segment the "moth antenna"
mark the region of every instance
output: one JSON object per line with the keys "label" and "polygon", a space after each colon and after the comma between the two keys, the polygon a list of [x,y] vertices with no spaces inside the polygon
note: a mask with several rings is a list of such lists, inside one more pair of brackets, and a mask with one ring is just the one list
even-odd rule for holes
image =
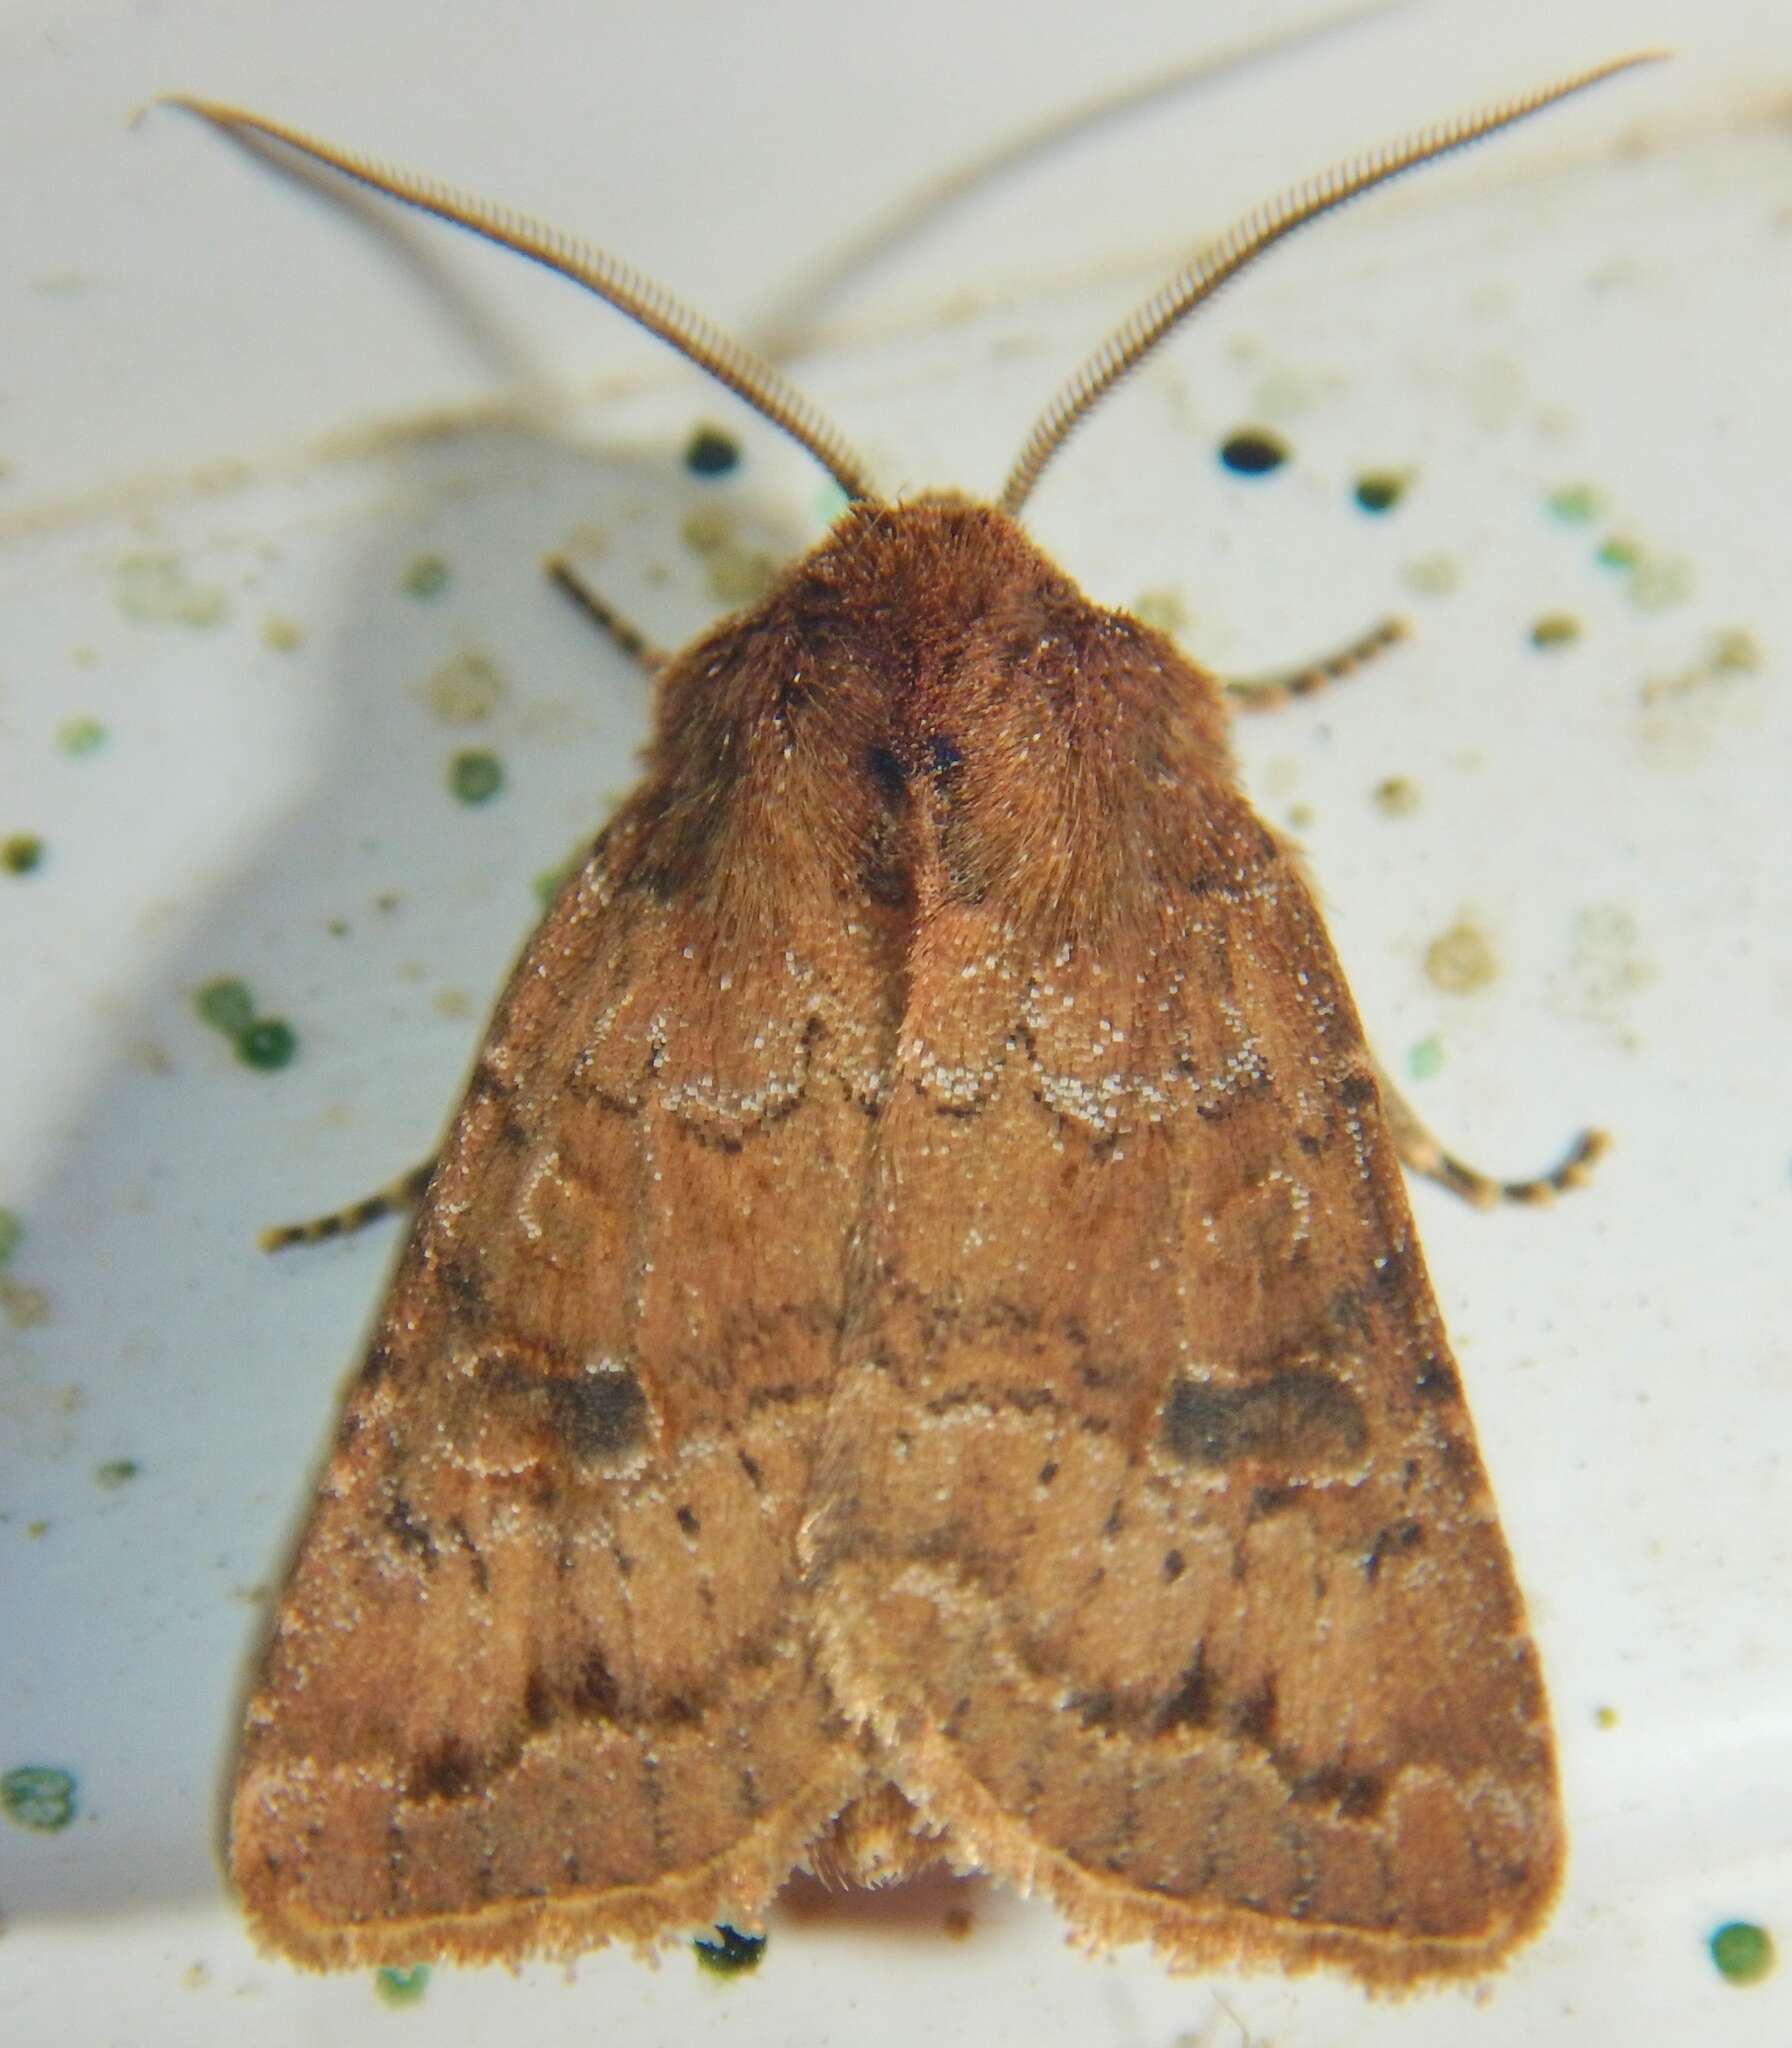
{"label": "moth antenna", "polygon": [[530,218],[321,141],[282,123],[226,105],[183,95],[167,95],[163,103],[183,108],[222,129],[264,138],[342,174],[379,193],[455,225],[526,258],[587,289],[696,364],[813,455],[851,501],[876,501],[864,463],[816,408],[768,362],[699,315],[659,285],[606,253]]}
{"label": "moth antenna", "polygon": [[1295,230],[1398,175],[1477,142],[1620,73],[1667,57],[1667,50],[1649,50],[1613,60],[1513,100],[1442,123],[1348,161],[1281,194],[1241,220],[1182,269],[1105,340],[1065,384],[1038,420],[1008,476],[998,502],[1004,513],[1017,517],[1050,461],[1096,404],[1189,316],[1241,270]]}

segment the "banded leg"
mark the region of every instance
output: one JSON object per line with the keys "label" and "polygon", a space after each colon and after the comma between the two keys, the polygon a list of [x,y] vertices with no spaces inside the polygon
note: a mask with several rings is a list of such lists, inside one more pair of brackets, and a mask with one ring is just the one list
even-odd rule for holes
{"label": "banded leg", "polygon": [[1278,710],[1297,698],[1308,697],[1358,669],[1407,637],[1410,629],[1402,619],[1388,618],[1345,646],[1328,655],[1290,670],[1252,678],[1221,679],[1228,699],[1237,709],[1254,712]]}
{"label": "banded leg", "polygon": [[[1544,1206],[1558,1195],[1587,1183],[1593,1166],[1611,1145],[1607,1133],[1594,1129],[1582,1129],[1555,1166],[1539,1176],[1507,1181],[1483,1174],[1453,1154],[1434,1136],[1378,1059],[1374,1063],[1384,1117],[1406,1170],[1430,1178],[1475,1207],[1487,1210],[1503,1203]],[[1302,851],[1287,839],[1280,840],[1285,854],[1318,900],[1319,893]]]}
{"label": "banded leg", "polygon": [[596,593],[562,555],[553,555],[543,564],[550,580],[602,631],[622,653],[652,677],[670,660],[667,652],[650,642],[644,634]]}
{"label": "banded leg", "polygon": [[[276,1252],[296,1245],[317,1243],[356,1232],[387,1215],[415,1206],[427,1187],[436,1163],[432,1157],[366,1198],[306,1221],[270,1227],[262,1232],[258,1241],[263,1251]],[[668,657],[591,589],[562,556],[553,556],[544,564],[550,579],[609,637],[622,653],[652,676],[663,666]]]}
{"label": "banded leg", "polygon": [[1594,1165],[1610,1146],[1607,1134],[1591,1128],[1581,1131],[1556,1166],[1537,1177],[1507,1181],[1484,1175],[1452,1154],[1436,1138],[1379,1065],[1378,1069],[1383,1111],[1401,1160],[1409,1171],[1431,1178],[1477,1208],[1487,1209],[1506,1203],[1540,1206],[1550,1204],[1558,1194],[1587,1184]]}
{"label": "banded leg", "polygon": [[426,1190],[437,1162],[430,1158],[371,1195],[335,1211],[304,1222],[270,1227],[262,1232],[258,1241],[261,1249],[272,1253],[294,1245],[316,1243],[358,1231],[383,1217],[415,1206]]}

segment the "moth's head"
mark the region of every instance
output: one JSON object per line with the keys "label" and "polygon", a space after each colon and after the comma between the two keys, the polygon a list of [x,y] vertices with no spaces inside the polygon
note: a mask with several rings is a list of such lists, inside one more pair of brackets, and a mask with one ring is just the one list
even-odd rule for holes
{"label": "moth's head", "polygon": [[[823,611],[839,622],[906,622],[903,629],[934,645],[956,643],[978,626],[1062,607],[1089,608],[1073,582],[1002,508],[955,491],[929,491],[895,501],[869,500],[849,504],[820,543],[789,572],[792,601],[811,626]],[[896,668],[912,665],[891,648]]]}

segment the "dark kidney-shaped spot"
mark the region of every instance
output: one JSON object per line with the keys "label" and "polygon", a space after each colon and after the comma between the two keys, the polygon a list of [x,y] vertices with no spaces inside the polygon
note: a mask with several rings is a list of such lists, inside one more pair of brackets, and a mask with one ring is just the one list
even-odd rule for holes
{"label": "dark kidney-shaped spot", "polygon": [[1292,1469],[1348,1464],[1360,1456],[1367,1443],[1367,1424],[1355,1395],[1331,1374],[1315,1370],[1291,1369],[1250,1385],[1223,1387],[1184,1378],[1174,1383],[1163,1413],[1163,1442],[1172,1455],[1187,1463],[1211,1467],[1227,1466],[1243,1458],[1262,1458]]}
{"label": "dark kidney-shaped spot", "polygon": [[577,1377],[549,1380],[546,1388],[553,1425],[581,1464],[625,1456],[640,1447],[647,1430],[647,1399],[635,1374],[628,1369],[580,1373]]}
{"label": "dark kidney-shaped spot", "polygon": [[422,1754],[409,1773],[405,1788],[407,1797],[416,1801],[437,1800],[454,1801],[466,1798],[478,1789],[485,1774],[475,1753],[466,1744],[449,1737]]}
{"label": "dark kidney-shaped spot", "polygon": [[641,1449],[649,1429],[649,1409],[645,1393],[633,1369],[608,1365],[571,1374],[535,1371],[518,1362],[506,1359],[489,1368],[483,1381],[488,1403],[503,1402],[513,1420],[529,1430],[541,1430],[559,1442],[576,1463],[585,1465],[623,1460]]}

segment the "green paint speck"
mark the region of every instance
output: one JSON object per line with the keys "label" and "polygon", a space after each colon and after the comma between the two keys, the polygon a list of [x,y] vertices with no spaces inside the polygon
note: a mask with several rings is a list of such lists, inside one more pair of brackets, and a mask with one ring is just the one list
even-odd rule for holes
{"label": "green paint speck", "polygon": [[1393,508],[1400,500],[1406,487],[1407,479],[1402,475],[1386,472],[1376,472],[1363,475],[1357,481],[1354,488],[1355,501],[1363,511],[1373,514],[1382,514]]}
{"label": "green paint speck", "polygon": [[1424,956],[1425,971],[1432,984],[1446,993],[1467,996],[1478,992],[1496,980],[1500,966],[1489,939],[1477,926],[1462,919],[1430,942]]}
{"label": "green paint speck", "polygon": [[194,1008],[201,1021],[232,1039],[240,1038],[255,1021],[253,998],[247,984],[236,978],[220,977],[203,984],[194,994]]}
{"label": "green paint speck", "polygon": [[1131,607],[1134,616],[1142,623],[1168,635],[1174,636],[1184,631],[1188,624],[1188,610],[1179,592],[1169,588],[1154,588],[1140,593]]}
{"label": "green paint speck", "polygon": [[1443,596],[1455,591],[1461,580],[1461,572],[1455,561],[1446,554],[1435,554],[1413,560],[1402,569],[1401,576],[1408,588],[1424,596]]}
{"label": "green paint speck", "polygon": [[400,585],[407,595],[422,599],[433,599],[446,589],[451,579],[450,566],[442,556],[430,552],[416,557],[405,570]]}
{"label": "green paint speck", "polygon": [[458,726],[475,724],[490,718],[507,694],[507,679],[494,659],[478,649],[463,649],[441,664],[424,683],[423,692],[434,714],[445,723]]}
{"label": "green paint speck", "polygon": [[684,458],[686,467],[696,476],[711,478],[727,474],[739,465],[741,458],[739,446],[730,435],[714,427],[700,426],[693,433],[686,447]]}
{"label": "green paint speck", "polygon": [[680,524],[680,537],[704,561],[708,590],[718,603],[736,607],[759,601],[776,578],[779,564],[770,553],[742,545],[736,537],[732,518],[721,506],[712,504],[694,509]]}
{"label": "green paint speck", "polygon": [[117,1459],[104,1462],[94,1468],[93,1481],[99,1486],[108,1490],[117,1490],[139,1475],[140,1468],[137,1462],[131,1459]]}
{"label": "green paint speck", "polygon": [[1629,576],[1629,596],[1639,608],[1652,611],[1671,608],[1685,602],[1693,593],[1697,580],[1695,568],[1685,556],[1651,550],[1629,534],[1615,533],[1608,535],[1595,552],[1598,564]]}
{"label": "green paint speck", "polygon": [[420,1964],[404,1968],[385,1966],[375,1972],[375,1994],[389,2008],[404,2009],[421,2003],[426,1993],[431,1972],[428,1965]]}
{"label": "green paint speck", "polygon": [[1682,604],[1693,594],[1697,580],[1693,566],[1685,556],[1648,554],[1637,565],[1631,577],[1630,596],[1638,607],[1647,610],[1663,610]]}
{"label": "green paint speck", "polygon": [[196,583],[173,556],[143,555],[126,558],[115,570],[113,591],[116,605],[127,618],[146,623],[173,623],[199,628],[212,627],[224,619],[230,606],[223,588]]}
{"label": "green paint speck", "polygon": [[1246,429],[1232,435],[1220,446],[1219,459],[1226,468],[1241,476],[1256,477],[1271,473],[1287,461],[1288,449],[1278,437],[1262,429]]}
{"label": "green paint speck", "polygon": [[500,791],[504,782],[503,766],[498,756],[488,750],[477,749],[460,751],[450,760],[449,785],[453,794],[464,804],[485,803]]}
{"label": "green paint speck", "polygon": [[[1332,380],[1285,362],[1272,362],[1257,379],[1252,388],[1249,401],[1252,412],[1259,418],[1289,420],[1308,414],[1327,394]],[[1239,350],[1240,360],[1249,360],[1257,351]]]}
{"label": "green paint speck", "polygon": [[0,841],[0,864],[9,874],[24,875],[34,872],[41,866],[45,850],[42,838],[34,833],[15,833]]}
{"label": "green paint speck", "polygon": [[1403,818],[1413,815],[1422,807],[1423,799],[1418,785],[1405,776],[1390,776],[1377,784],[1373,793],[1374,806],[1381,815],[1391,818]]}
{"label": "green paint speck", "polygon": [[731,1977],[748,1973],[758,1966],[766,1946],[766,1937],[744,1934],[725,1924],[717,1924],[714,1941],[699,1936],[692,1942],[699,1966],[718,1976]]}
{"label": "green paint speck", "polygon": [[1551,613],[1538,618],[1530,630],[1531,643],[1538,649],[1545,650],[1565,645],[1577,640],[1581,630],[1579,621],[1571,615],[1563,613]]}
{"label": "green paint speck", "polygon": [[68,1770],[45,1766],[21,1766],[0,1775],[0,1810],[15,1824],[37,1832],[54,1833],[68,1826],[76,1810],[76,1781]]}
{"label": "green paint speck", "polygon": [[194,1008],[202,1021],[231,1040],[241,1061],[257,1070],[272,1071],[288,1065],[297,1051],[297,1036],[284,1020],[257,1015],[249,986],[237,978],[221,977],[202,985],[194,994]]}
{"label": "green paint speck", "polygon": [[695,508],[680,522],[680,537],[691,550],[700,556],[710,555],[729,544],[733,537],[733,522],[727,510],[717,504]]}
{"label": "green paint speck", "polygon": [[56,741],[58,748],[64,755],[76,758],[88,755],[98,750],[107,738],[105,728],[94,719],[87,717],[76,717],[64,721],[57,730]]}
{"label": "green paint speck", "polygon": [[1590,484],[1576,483],[1560,487],[1547,495],[1545,503],[1552,516],[1566,524],[1586,524],[1598,517],[1605,505],[1599,492]]}
{"label": "green paint speck", "polygon": [[297,1035],[284,1020],[277,1018],[256,1018],[236,1040],[237,1056],[247,1065],[260,1071],[275,1071],[286,1067],[297,1054]]}
{"label": "green paint speck", "polygon": [[1427,1080],[1436,1076],[1446,1063],[1443,1043],[1438,1035],[1432,1034],[1417,1042],[1410,1048],[1407,1058],[1408,1073],[1415,1080]]}
{"label": "green paint speck", "polygon": [[23,1226],[17,1214],[8,1208],[0,1208],[0,1268],[8,1262],[16,1249],[23,1233]]}
{"label": "green paint speck", "polygon": [[590,847],[588,842],[582,842],[558,865],[541,871],[534,879],[533,888],[539,902],[545,908],[550,904],[569,877],[583,867],[589,855]]}
{"label": "green paint speck", "polygon": [[1764,666],[1764,655],[1758,639],[1745,629],[1729,628],[1716,635],[1711,658],[1713,670],[1722,673],[1756,673]]}
{"label": "green paint speck", "polygon": [[50,1299],[43,1290],[14,1281],[0,1281],[0,1310],[15,1329],[22,1330],[33,1328],[47,1321],[51,1311]]}
{"label": "green paint speck", "polygon": [[1709,1938],[1710,1954],[1719,1973],[1731,1984],[1749,1986],[1763,1981],[1773,1970],[1776,1958],[1772,1937],[1765,1928],[1750,1922],[1731,1922],[1717,1928]]}

